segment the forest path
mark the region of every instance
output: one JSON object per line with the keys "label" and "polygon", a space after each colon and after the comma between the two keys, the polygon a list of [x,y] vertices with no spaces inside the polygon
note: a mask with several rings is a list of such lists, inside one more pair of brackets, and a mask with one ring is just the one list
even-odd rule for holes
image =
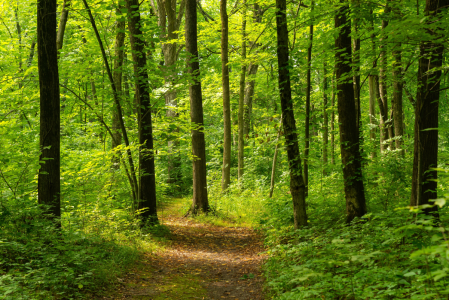
{"label": "forest path", "polygon": [[260,253],[264,251],[261,237],[251,228],[238,227],[218,226],[183,217],[180,208],[182,204],[178,199],[163,208],[161,218],[162,224],[167,226],[170,230],[164,249],[156,253],[150,253],[145,255],[125,278],[121,279],[121,286],[110,296],[103,299],[227,299],[242,300],[251,299],[255,300],[264,299],[263,292],[263,281],[261,267],[264,257]]}

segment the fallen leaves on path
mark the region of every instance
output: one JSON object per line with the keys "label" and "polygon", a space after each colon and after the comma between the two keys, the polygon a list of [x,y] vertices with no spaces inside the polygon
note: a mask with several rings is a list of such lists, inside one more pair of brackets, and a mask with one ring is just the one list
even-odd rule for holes
{"label": "fallen leaves on path", "polygon": [[102,299],[212,299],[255,300],[264,299],[262,290],[263,284],[262,274],[260,269],[264,256],[260,253],[264,251],[261,239],[251,228],[221,227],[202,223],[190,218],[185,218],[172,214],[164,218],[164,224],[170,228],[171,233],[168,244],[163,251],[146,255],[137,268],[124,279],[122,279],[121,286],[112,297],[106,297]]}

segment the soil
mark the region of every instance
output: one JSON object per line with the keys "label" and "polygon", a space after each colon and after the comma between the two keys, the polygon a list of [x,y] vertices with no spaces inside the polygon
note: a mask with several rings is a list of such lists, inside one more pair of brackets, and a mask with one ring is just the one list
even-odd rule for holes
{"label": "soil", "polygon": [[103,299],[213,299],[254,300],[265,299],[263,291],[263,281],[261,266],[265,256],[261,253],[264,251],[261,237],[252,228],[221,226],[217,226],[191,218],[183,217],[181,213],[173,209],[165,212],[162,220],[163,224],[169,228],[170,232],[166,237],[164,250],[158,252],[145,255],[125,278],[118,279],[119,283],[115,291]]}

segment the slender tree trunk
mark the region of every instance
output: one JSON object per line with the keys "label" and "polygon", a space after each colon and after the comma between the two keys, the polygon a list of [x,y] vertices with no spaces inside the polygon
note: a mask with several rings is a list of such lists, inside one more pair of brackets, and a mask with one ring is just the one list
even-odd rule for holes
{"label": "slender tree trunk", "polygon": [[100,36],[94,19],[90,9],[86,0],[83,0],[83,3],[88,13],[90,21],[95,33],[102,55],[103,60],[111,87],[115,105],[116,105],[119,116],[120,121],[120,125],[125,145],[128,149],[126,150],[129,166],[130,164],[130,177],[132,180],[130,184],[132,188],[132,194],[137,196],[138,192],[138,185],[135,170],[134,162],[132,156],[131,150],[129,148],[130,145],[126,129],[123,118],[121,105],[118,97],[112,72],[110,68],[105,49]]}
{"label": "slender tree trunk", "polygon": [[274,191],[275,179],[276,168],[278,152],[279,144],[279,140],[282,129],[282,115],[281,115],[279,127],[276,139],[276,143],[275,150],[273,158],[272,167],[271,178],[270,189],[269,198],[272,198],[273,192]]}
{"label": "slender tree trunk", "polygon": [[[384,152],[388,147],[387,140],[390,139],[389,146],[390,144],[390,150],[394,150],[394,142],[392,139],[394,136],[394,134],[391,120],[389,118],[388,101],[387,84],[386,72],[387,74],[387,38],[385,32],[385,30],[388,25],[388,21],[384,19],[382,22],[382,35],[379,46],[380,50],[380,57],[379,80],[379,92],[382,103],[383,108],[381,110],[381,124],[383,136],[382,135],[381,151]],[[391,8],[389,7],[387,2],[387,5],[384,11],[384,14],[387,15],[391,12]]]}
{"label": "slender tree trunk", "polygon": [[[415,142],[412,186],[411,205],[418,205],[431,204],[430,200],[437,199],[437,171],[430,168],[437,168],[438,158],[438,118],[441,70],[443,60],[444,44],[439,42],[441,35],[437,32],[444,30],[441,28],[428,30],[428,34],[433,35],[434,39],[422,42],[420,46],[420,54],[418,72],[418,87],[416,99],[415,118]],[[431,17],[427,22],[437,23],[439,18],[443,17],[441,10],[449,6],[449,0],[426,0],[425,15]],[[425,210],[426,212],[437,211],[437,206]]]}
{"label": "slender tree trunk", "polygon": [[[351,76],[351,66],[347,59],[348,57],[352,57],[351,36],[351,26],[350,22],[347,18],[349,7],[343,4],[339,9],[335,18],[335,28],[340,28],[339,34],[335,42],[336,54],[336,72],[338,96],[338,108],[340,127],[340,135],[341,153],[343,168],[344,183],[345,187],[347,222],[351,222],[354,218],[363,216],[366,212],[366,207],[361,165],[361,157],[359,149],[359,134],[356,124],[356,114],[354,102],[354,88],[349,76]],[[345,3],[343,0],[339,3]]]}
{"label": "slender tree trunk", "polygon": [[59,50],[61,50],[63,46],[64,33],[65,33],[66,26],[68,19],[69,9],[71,2],[71,0],[64,0],[62,9],[60,17],[60,20],[57,33],[57,39],[56,43],[58,52],[58,59],[59,57]]}
{"label": "slender tree trunk", "polygon": [[52,220],[61,216],[60,193],[60,97],[57,55],[56,36],[57,21],[56,20],[56,0],[41,0],[37,2],[37,30],[38,52],[38,67],[40,94],[40,148],[41,152],[39,160],[41,162],[38,177],[38,200],[39,204],[47,205],[46,210]]}
{"label": "slender tree trunk", "polygon": [[288,33],[286,11],[286,0],[276,0],[277,46],[278,66],[279,74],[279,85],[282,113],[282,121],[284,129],[289,166],[290,174],[290,190],[293,202],[294,224],[294,228],[299,228],[307,225],[307,218],[305,196],[305,187],[301,167],[301,162],[295,118],[294,118],[289,71]]}
{"label": "slender tree trunk", "polygon": [[329,133],[328,126],[328,114],[327,110],[328,106],[328,101],[327,90],[328,88],[326,63],[324,63],[323,68],[323,176],[327,176],[328,153],[328,137]]}
{"label": "slender tree trunk", "polygon": [[[117,95],[121,103],[123,98],[122,85],[122,74],[124,54],[125,28],[125,20],[121,15],[124,8],[119,2],[116,13],[117,17],[116,24],[116,36],[114,49],[115,53],[114,63],[113,70],[113,76],[115,84],[117,91]],[[119,116],[117,112],[117,107],[113,107],[112,112],[112,130],[114,137],[112,140],[112,151],[114,152],[117,147],[121,144],[121,140],[122,138],[120,130],[120,123]],[[113,158],[112,160],[114,168],[118,169],[120,165],[120,153],[113,153]],[[93,78],[92,81],[93,84]]]}
{"label": "slender tree trunk", "polygon": [[206,157],[204,131],[202,99],[201,83],[199,75],[198,49],[197,44],[197,23],[196,0],[186,0],[186,11],[185,34],[187,56],[187,68],[189,73],[193,77],[194,83],[189,86],[190,108],[191,121],[193,126],[192,133],[193,176],[193,202],[191,211],[194,215],[199,210],[205,212],[209,212],[209,207],[207,191]]}
{"label": "slender tree trunk", "polygon": [[[305,193],[305,197],[308,198],[308,189],[309,177],[308,166],[310,142],[310,106],[311,84],[311,62],[313,43],[313,23],[311,23],[309,27],[309,44],[307,52],[307,64],[306,87],[305,122],[305,139],[304,162],[304,175]],[[311,10],[313,13],[313,0],[311,3]]]}
{"label": "slender tree trunk", "polygon": [[145,221],[153,224],[158,222],[157,211],[156,193],[155,168],[153,142],[149,80],[148,75],[146,57],[144,49],[144,41],[142,37],[141,21],[138,0],[127,0],[126,4],[128,12],[128,27],[134,65],[134,70],[136,90],[139,107],[138,109],[139,131],[139,142],[141,145],[139,153],[140,182],[139,187],[138,210],[144,209],[141,215]]}
{"label": "slender tree trunk", "polygon": [[331,164],[335,166],[335,98],[336,94],[335,79],[335,72],[333,72],[332,79],[332,89],[331,104],[332,108],[331,117]]}
{"label": "slender tree trunk", "polygon": [[402,105],[403,91],[402,65],[401,43],[396,44],[397,49],[392,52],[394,58],[393,67],[393,90],[392,107],[394,124],[395,138],[395,145],[396,149],[400,149],[400,155],[403,156],[406,154],[403,148],[403,109]]}
{"label": "slender tree trunk", "polygon": [[227,189],[230,183],[230,176],[231,144],[231,127],[230,104],[229,72],[228,65],[228,17],[226,9],[227,0],[221,0],[220,3],[221,27],[221,50],[222,72],[223,105],[224,138],[223,139],[223,160],[222,173],[221,188],[223,193]]}
{"label": "slender tree trunk", "polygon": [[[247,79],[245,92],[244,99],[244,125],[243,134],[248,135],[251,130],[251,120],[253,100],[255,89],[255,77],[257,73],[259,67],[258,63],[252,62],[247,69]],[[260,23],[262,20],[263,11],[256,2],[254,5],[253,17],[254,23]],[[259,45],[257,42],[250,42],[251,47],[250,52],[251,50],[256,51]]]}
{"label": "slender tree trunk", "polygon": [[[369,75],[368,81],[369,87],[369,116],[371,127],[370,131],[370,135],[371,143],[376,146],[376,128],[378,124],[377,125],[376,114],[376,109],[375,111],[376,104],[375,104],[378,97],[378,86],[377,79],[378,79],[377,75]],[[376,153],[375,148],[374,146],[371,152],[371,157],[373,160],[376,156]]]}
{"label": "slender tree trunk", "polygon": [[[354,20],[354,33],[355,37],[353,39],[353,55],[354,73],[353,78],[354,92],[356,115],[356,123],[357,129],[360,133],[361,123],[361,113],[360,90],[360,84],[361,86],[360,77],[360,54],[361,42],[358,31],[359,29],[359,18],[355,17]],[[355,11],[354,15],[358,15],[360,3],[359,0],[354,1],[354,11]]]}
{"label": "slender tree trunk", "polygon": [[[245,90],[246,74],[247,70],[245,59],[246,61],[246,0],[244,0],[244,11],[245,9],[244,18],[242,24],[242,60],[243,62],[241,67],[240,82],[239,99],[238,122],[238,178],[240,181],[243,177],[244,171],[244,110]],[[254,90],[254,79],[252,89]]]}

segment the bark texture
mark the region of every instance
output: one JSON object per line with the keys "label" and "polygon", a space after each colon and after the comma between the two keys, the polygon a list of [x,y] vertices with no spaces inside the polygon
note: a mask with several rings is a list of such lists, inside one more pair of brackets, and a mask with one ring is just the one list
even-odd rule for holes
{"label": "bark texture", "polygon": [[276,14],[277,36],[277,48],[279,79],[279,85],[282,113],[282,119],[284,130],[290,174],[290,190],[293,202],[294,222],[294,227],[299,228],[307,225],[307,220],[305,196],[305,187],[303,178],[296,126],[293,110],[293,105],[291,93],[291,87],[289,71],[289,60],[288,37],[288,33],[286,11],[286,0],[276,0]]}
{"label": "bark texture", "polygon": [[[418,72],[418,87],[416,99],[415,120],[414,162],[413,167],[412,190],[410,205],[415,206],[417,205],[430,204],[430,199],[437,199],[437,181],[437,171],[430,169],[437,167],[438,151],[438,117],[441,71],[443,59],[444,45],[438,42],[439,32],[442,29],[433,27],[432,31],[425,29],[435,38],[431,40],[422,42],[420,46],[420,54]],[[425,14],[431,17],[426,25],[433,24],[434,27],[443,14],[442,9],[446,11],[449,4],[449,0],[426,0]],[[435,207],[426,210],[427,213],[438,210],[436,205]]]}
{"label": "bark texture", "polygon": [[199,74],[198,50],[197,41],[197,21],[196,0],[186,0],[186,11],[185,34],[187,56],[187,67],[188,71],[191,75],[194,82],[189,87],[191,121],[193,126],[192,133],[193,176],[193,196],[192,213],[195,214],[199,210],[205,212],[209,211],[207,188],[206,167],[206,158],[203,113],[201,85]]}
{"label": "bark texture", "polygon": [[231,117],[229,77],[228,58],[228,17],[226,9],[227,0],[221,0],[220,3],[221,29],[221,54],[222,70],[223,114],[224,131],[223,144],[223,161],[222,170],[221,189],[223,193],[228,187],[230,183],[231,141]]}
{"label": "bark texture", "polygon": [[59,218],[61,214],[60,197],[60,99],[59,80],[57,56],[56,35],[56,0],[41,0],[37,2],[37,23],[38,67],[40,94],[40,144],[41,154],[39,159],[40,163],[40,168],[38,176],[38,203],[49,206],[47,211],[51,218]]}
{"label": "bark texture", "polygon": [[340,139],[344,181],[346,202],[346,221],[351,222],[354,218],[363,216],[366,212],[366,207],[361,165],[361,158],[359,148],[359,136],[356,124],[356,114],[354,102],[354,88],[351,79],[351,66],[347,59],[348,57],[352,57],[351,32],[351,24],[347,17],[349,8],[346,2],[341,0],[342,5],[337,12],[335,19],[335,27],[341,29],[335,42],[336,54],[336,75],[338,95],[338,109],[340,125]]}
{"label": "bark texture", "polygon": [[138,0],[126,0],[126,6],[128,13],[128,27],[134,65],[135,87],[138,102],[139,142],[141,145],[139,155],[140,180],[138,198],[138,209],[143,209],[141,215],[144,220],[153,224],[158,222],[156,201],[155,165],[154,160],[153,141],[151,111],[150,94],[150,90],[146,59],[146,54],[144,50],[144,42],[142,39],[141,21]]}

